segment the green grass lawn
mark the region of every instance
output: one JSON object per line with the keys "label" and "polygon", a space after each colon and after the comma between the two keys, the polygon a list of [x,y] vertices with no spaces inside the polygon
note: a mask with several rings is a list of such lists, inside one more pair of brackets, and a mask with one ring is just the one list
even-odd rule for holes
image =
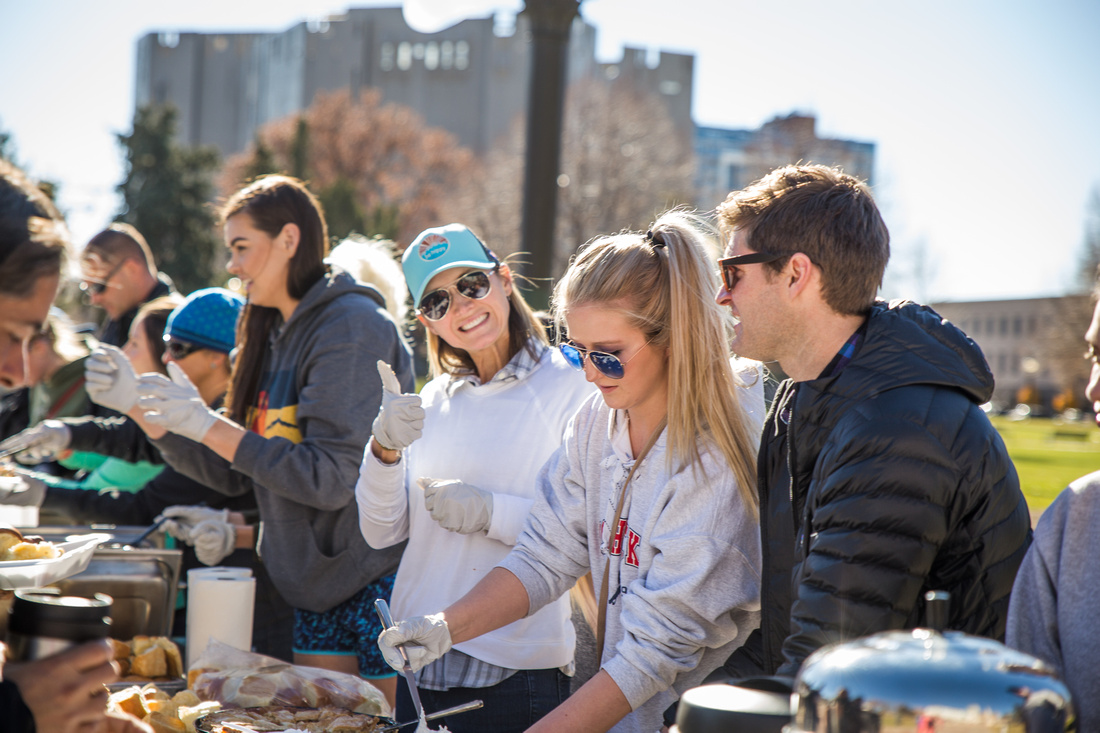
{"label": "green grass lawn", "polygon": [[1071,481],[1083,475],[1100,469],[1100,431],[1091,420],[1067,423],[1057,420],[1032,418],[1016,421],[1003,416],[992,418],[992,422],[1003,438],[1019,475],[1021,486],[1034,516],[1046,508]]}

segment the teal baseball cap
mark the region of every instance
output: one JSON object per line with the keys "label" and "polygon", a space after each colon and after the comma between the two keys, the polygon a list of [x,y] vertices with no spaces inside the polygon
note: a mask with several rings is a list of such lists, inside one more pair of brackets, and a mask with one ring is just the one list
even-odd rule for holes
{"label": "teal baseball cap", "polygon": [[418,235],[405,251],[402,260],[403,271],[413,300],[414,307],[418,307],[427,285],[434,276],[446,270],[459,267],[470,267],[487,270],[495,269],[499,264],[498,258],[465,225],[453,223],[445,226],[429,228]]}

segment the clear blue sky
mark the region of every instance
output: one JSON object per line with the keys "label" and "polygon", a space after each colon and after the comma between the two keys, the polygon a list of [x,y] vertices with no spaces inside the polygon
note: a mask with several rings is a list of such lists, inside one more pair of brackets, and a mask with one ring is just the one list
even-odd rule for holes
{"label": "clear blue sky", "polygon": [[[581,13],[598,28],[600,58],[614,61],[624,44],[696,53],[694,120],[705,125],[753,128],[774,117],[796,111],[816,114],[819,134],[877,143],[876,194],[892,232],[894,253],[885,294],[930,300],[1028,297],[1063,293],[1073,280],[1083,239],[1088,196],[1100,183],[1100,3],[1095,0],[929,0],[920,4],[858,0],[761,2],[730,0],[584,0]],[[118,205],[114,187],[122,178],[121,157],[113,133],[128,130],[132,113],[136,39],[149,30],[273,30],[345,9],[349,4],[327,0],[190,0],[168,3],[139,0],[0,0],[0,128],[13,135],[18,159],[33,175],[58,181],[76,241],[82,243],[110,219]],[[912,276],[919,252],[924,256],[926,277]],[[519,0],[501,0],[499,6],[517,8]],[[392,5],[396,2],[362,2],[355,5]]]}

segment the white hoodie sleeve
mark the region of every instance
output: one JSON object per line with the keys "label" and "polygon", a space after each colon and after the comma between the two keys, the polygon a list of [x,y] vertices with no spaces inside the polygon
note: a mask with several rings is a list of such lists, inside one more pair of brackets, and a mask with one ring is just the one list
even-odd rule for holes
{"label": "white hoodie sleeve", "polygon": [[407,462],[404,455],[396,464],[385,464],[372,454],[369,444],[365,450],[355,490],[361,532],[368,545],[376,549],[393,546],[409,537],[408,491],[406,483],[405,466]]}

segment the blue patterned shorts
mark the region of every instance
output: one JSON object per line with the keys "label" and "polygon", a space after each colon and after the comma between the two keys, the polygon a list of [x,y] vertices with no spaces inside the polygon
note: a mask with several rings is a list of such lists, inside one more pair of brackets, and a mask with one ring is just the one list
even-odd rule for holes
{"label": "blue patterned shorts", "polygon": [[293,651],[299,654],[334,655],[357,656],[359,672],[362,677],[369,679],[377,679],[395,676],[395,672],[385,661],[377,645],[377,638],[382,629],[374,607],[375,598],[385,598],[388,603],[393,591],[395,573],[371,583],[347,600],[325,612],[318,613],[295,608]]}

